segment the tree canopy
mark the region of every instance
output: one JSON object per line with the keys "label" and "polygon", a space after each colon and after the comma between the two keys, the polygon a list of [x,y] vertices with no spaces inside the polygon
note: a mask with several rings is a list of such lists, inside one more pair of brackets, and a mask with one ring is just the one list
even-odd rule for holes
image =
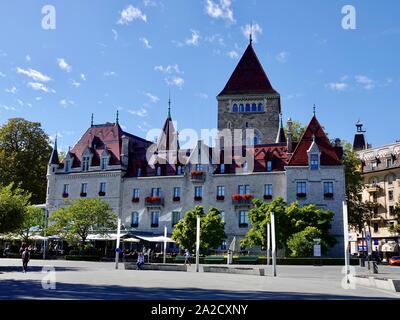
{"label": "tree canopy", "polygon": [[2,185],[7,185],[13,182],[15,187],[17,186],[31,193],[31,202],[37,204],[45,202],[47,181],[46,177],[47,167],[51,152],[51,148],[47,134],[42,130],[40,122],[31,122],[21,118],[8,119],[8,122],[0,126],[0,174]]}
{"label": "tree canopy", "polygon": [[80,243],[83,248],[84,244],[90,232],[95,232],[99,234],[107,234],[108,231],[116,227],[117,215],[113,212],[108,203],[100,199],[92,198],[82,198],[74,201],[69,205],[58,209],[52,213],[49,219],[50,225],[47,230],[49,234],[57,234],[59,235],[73,245]]}
{"label": "tree canopy", "polygon": [[315,227],[321,234],[321,239],[329,246],[335,245],[335,239],[329,233],[334,214],[332,211],[319,208],[313,204],[311,204],[300,207],[297,201],[288,205],[281,196],[270,202],[265,202],[258,199],[253,200],[254,205],[249,211],[248,215],[251,226],[245,237],[241,242],[241,247],[254,246],[259,246],[266,247],[267,239],[267,231],[266,233],[267,224],[271,219],[271,211],[275,214],[276,237],[277,247],[284,249],[288,248],[287,244],[290,237],[299,232],[303,231],[308,227]]}
{"label": "tree canopy", "polygon": [[172,235],[172,237],[176,242],[180,248],[189,250],[192,252],[195,250],[196,238],[197,216],[200,216],[200,226],[201,230],[200,245],[201,250],[213,249],[218,247],[226,237],[224,229],[225,224],[222,220],[220,211],[215,208],[210,208],[207,214],[204,213],[204,208],[201,206],[196,206],[193,210],[186,212],[184,217],[175,225]]}

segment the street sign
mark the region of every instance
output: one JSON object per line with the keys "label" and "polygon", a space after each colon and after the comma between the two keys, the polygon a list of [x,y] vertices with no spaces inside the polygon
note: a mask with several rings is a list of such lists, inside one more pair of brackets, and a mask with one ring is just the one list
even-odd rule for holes
{"label": "street sign", "polygon": [[321,245],[314,245],[314,257],[321,257]]}
{"label": "street sign", "polygon": [[115,252],[116,251],[118,253],[122,252],[121,251],[121,249],[120,248],[116,248]]}
{"label": "street sign", "polygon": [[367,233],[366,236],[366,240],[369,241],[371,240],[371,237],[369,233]]}

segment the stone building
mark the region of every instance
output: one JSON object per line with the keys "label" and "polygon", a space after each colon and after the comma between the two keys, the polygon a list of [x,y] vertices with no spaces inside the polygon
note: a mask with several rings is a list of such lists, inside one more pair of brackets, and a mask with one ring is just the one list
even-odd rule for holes
{"label": "stone building", "polygon": [[[343,252],[342,202],[344,198],[344,173],[341,159],[342,147],[331,144],[314,114],[300,141],[292,141],[291,128],[286,138],[283,128],[279,95],[272,87],[250,43],[225,87],[217,97],[218,105],[218,129],[255,129],[254,141],[240,149],[252,157],[241,163],[234,153],[232,161],[224,161],[222,155],[226,150],[218,150],[199,141],[195,147],[186,150],[180,149],[170,110],[156,144],[123,131],[118,123],[92,124],[66,156],[61,163],[58,158],[56,144],[49,163],[48,178],[47,208],[51,212],[65,204],[65,200],[83,197],[100,197],[108,202],[121,219],[126,229],[133,233],[161,235],[166,225],[169,235],[183,214],[197,205],[203,205],[206,211],[212,206],[221,210],[225,225],[227,239],[220,245],[223,250],[235,236],[239,242],[250,228],[247,215],[253,197],[270,201],[279,195],[290,202],[298,200],[301,205],[314,203],[323,208],[333,210],[335,214],[331,232],[339,243],[327,253],[331,256],[341,256]],[[217,163],[210,160],[215,153],[223,159]],[[145,154],[151,147],[153,151],[150,158]]]}
{"label": "stone building", "polygon": [[[367,142],[363,128],[363,124],[359,121],[356,125],[357,131],[355,136],[353,148],[357,153],[362,162],[362,172],[364,187],[361,195],[363,201],[370,201],[378,204],[375,217],[372,222],[371,228],[372,250],[375,251],[383,252],[388,256],[398,252],[398,244],[400,237],[399,233],[392,233],[389,229],[391,225],[397,224],[395,212],[396,203],[400,203],[400,142],[390,144],[372,148]],[[352,237],[353,241],[352,250],[354,253],[366,250],[365,235],[352,231]]]}

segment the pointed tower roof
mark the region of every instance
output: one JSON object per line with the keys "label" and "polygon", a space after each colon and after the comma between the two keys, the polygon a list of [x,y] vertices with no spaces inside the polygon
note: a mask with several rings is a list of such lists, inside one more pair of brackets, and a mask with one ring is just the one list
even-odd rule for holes
{"label": "pointed tower roof", "polygon": [[323,129],[317,119],[315,115],[314,115],[311,120],[295,149],[293,154],[289,162],[289,166],[308,166],[308,152],[313,143],[317,146],[321,154],[320,161],[322,165],[342,165],[341,156],[338,148],[333,147],[330,142]]}
{"label": "pointed tower roof", "polygon": [[367,148],[367,145],[364,132],[365,133],[366,132],[363,128],[363,125],[361,121],[359,119],[358,122],[356,124],[357,131],[354,137],[353,146],[353,151],[358,151],[363,150]]}
{"label": "pointed tower roof", "polygon": [[248,46],[228,81],[224,88],[220,93],[219,96],[233,94],[260,94],[277,93],[271,84],[252,46],[252,42],[250,42]]}
{"label": "pointed tower roof", "polygon": [[280,122],[277,136],[276,141],[276,143],[285,143],[287,142],[285,134],[283,125],[282,114],[280,114]]}
{"label": "pointed tower roof", "polygon": [[56,134],[54,146],[53,148],[49,162],[49,164],[54,164],[58,165],[60,163],[59,160],[57,148],[57,136]]}

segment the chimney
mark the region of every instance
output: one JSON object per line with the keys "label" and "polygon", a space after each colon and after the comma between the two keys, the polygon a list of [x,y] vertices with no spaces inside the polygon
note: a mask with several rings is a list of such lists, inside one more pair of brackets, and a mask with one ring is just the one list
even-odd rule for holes
{"label": "chimney", "polygon": [[129,147],[129,138],[125,135],[124,134],[121,138],[122,142],[121,149],[121,165],[122,169],[126,170],[128,166]]}
{"label": "chimney", "polygon": [[292,126],[293,122],[291,118],[289,118],[287,122],[288,131],[287,134],[287,147],[288,153],[292,153]]}

